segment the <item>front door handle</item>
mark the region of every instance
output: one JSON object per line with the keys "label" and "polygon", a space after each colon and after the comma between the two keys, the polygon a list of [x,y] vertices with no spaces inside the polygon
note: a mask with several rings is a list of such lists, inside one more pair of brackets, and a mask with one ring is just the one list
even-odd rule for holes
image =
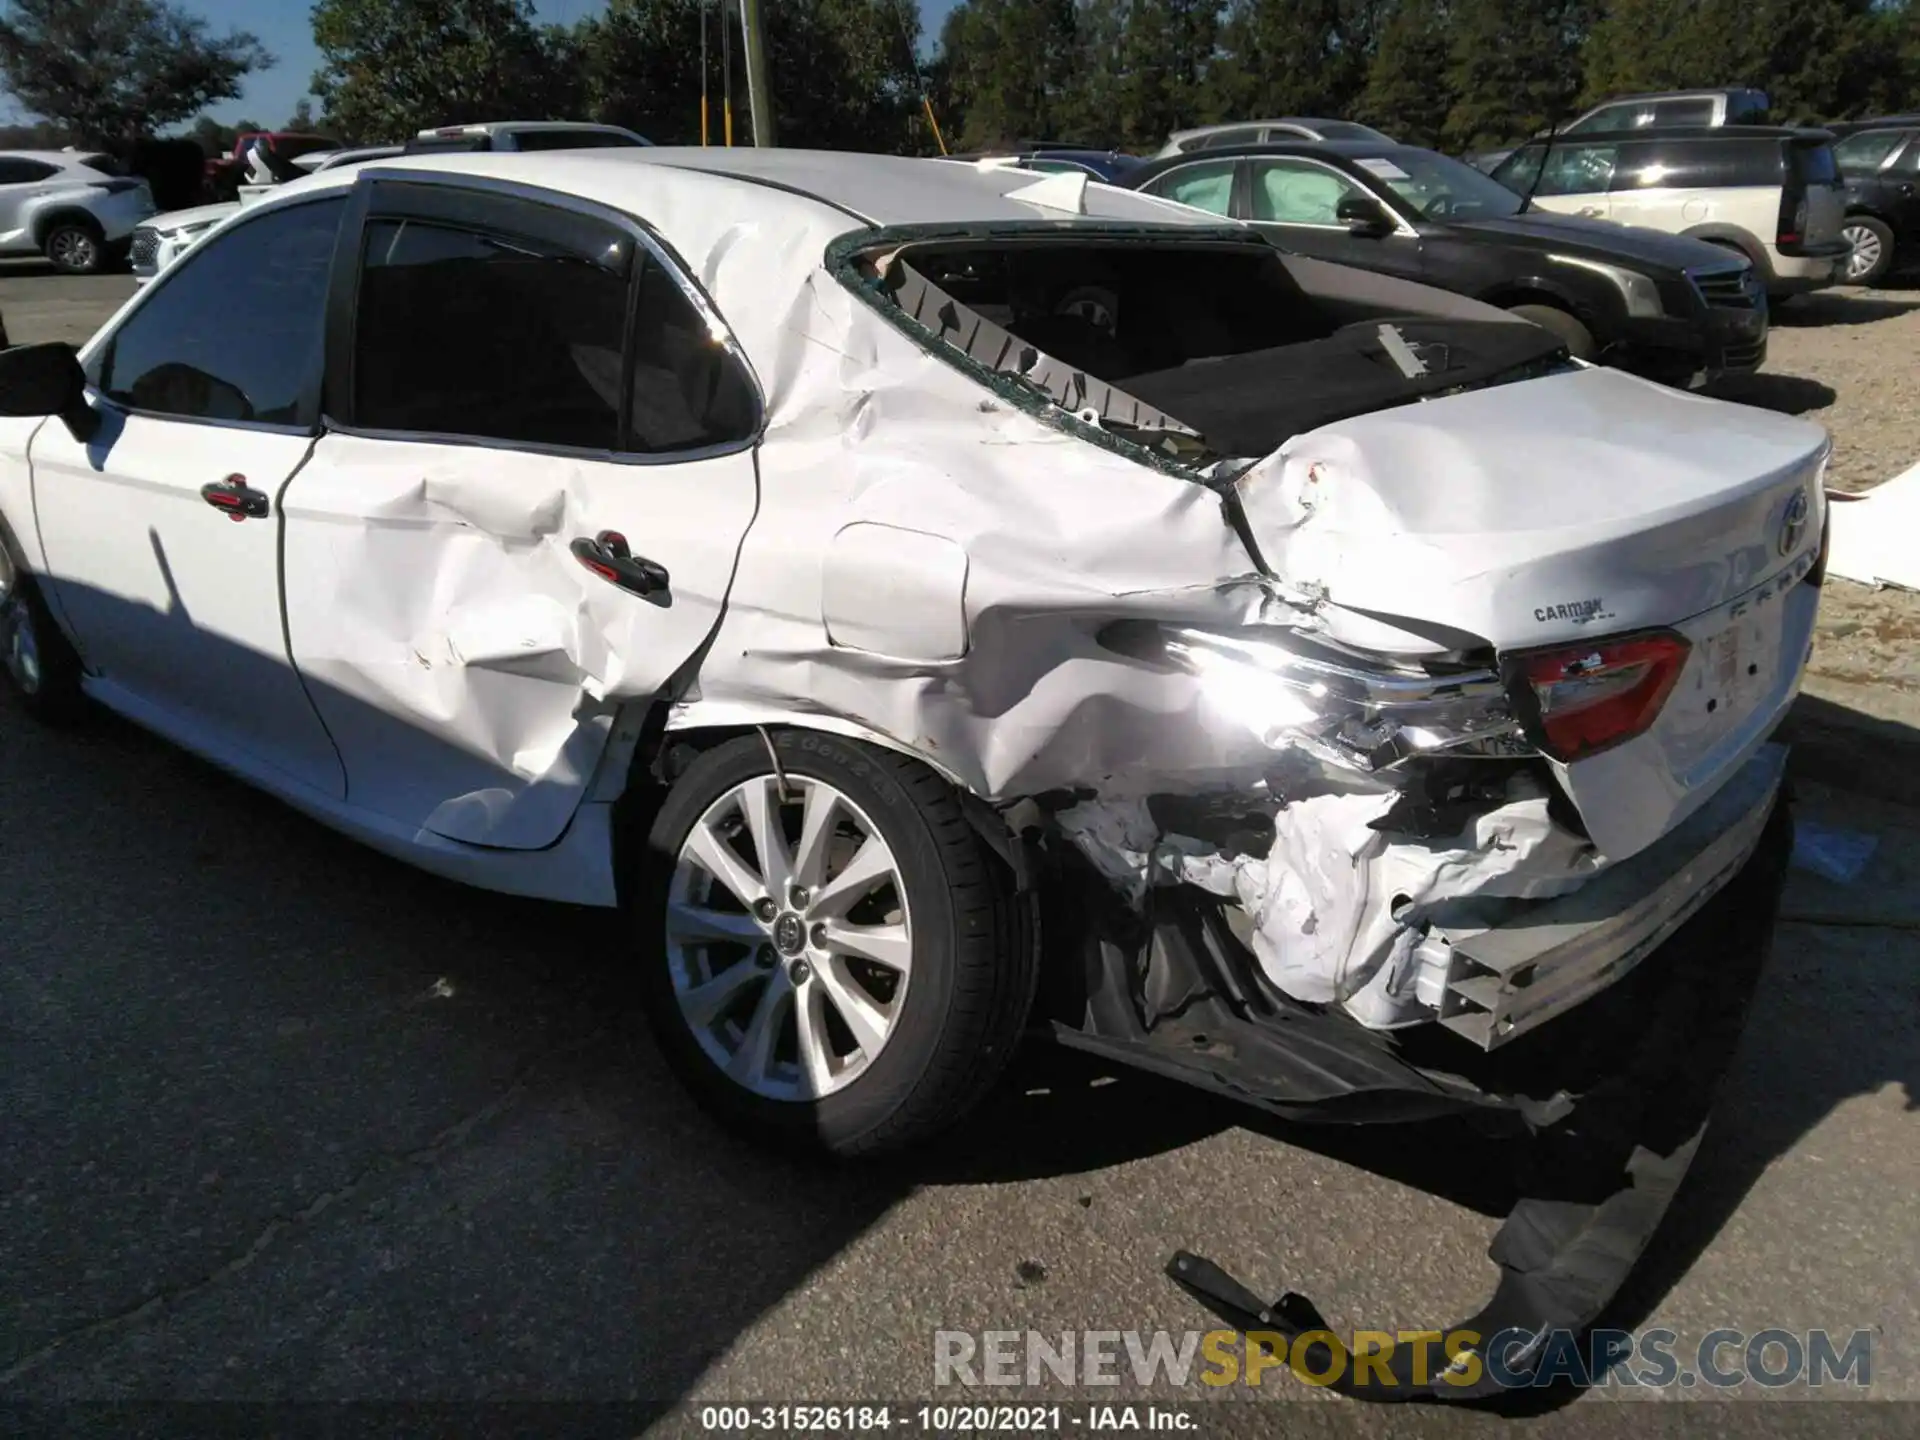
{"label": "front door handle", "polygon": [[227,514],[230,519],[237,522],[250,518],[265,518],[269,512],[269,499],[266,493],[249,487],[244,476],[234,474],[221,481],[203,485],[200,493],[205,502]]}
{"label": "front door handle", "polygon": [[1603,213],[1602,207],[1594,206],[1581,207],[1578,212],[1580,216],[1588,218],[1599,218]]}
{"label": "front door handle", "polygon": [[601,578],[629,592],[644,596],[666,591],[670,583],[669,573],[664,567],[644,557],[632,555],[625,537],[615,531],[603,531],[591,539],[580,537],[571,541],[570,550],[583,566]]}

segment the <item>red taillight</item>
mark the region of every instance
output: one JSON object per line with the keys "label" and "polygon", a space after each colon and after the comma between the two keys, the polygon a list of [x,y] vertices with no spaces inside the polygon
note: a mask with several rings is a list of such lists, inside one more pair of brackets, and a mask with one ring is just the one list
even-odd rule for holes
{"label": "red taillight", "polygon": [[1518,658],[1535,703],[1544,750],[1564,763],[1589,756],[1641,735],[1652,725],[1683,669],[1690,643],[1677,633],[1661,632],[1535,653]]}

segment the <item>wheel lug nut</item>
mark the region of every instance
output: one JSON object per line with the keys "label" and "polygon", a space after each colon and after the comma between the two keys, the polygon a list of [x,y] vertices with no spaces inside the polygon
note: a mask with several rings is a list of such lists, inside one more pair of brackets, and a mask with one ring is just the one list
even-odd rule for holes
{"label": "wheel lug nut", "polygon": [[772,923],[778,912],[778,907],[771,898],[764,898],[755,902],[753,906],[753,913],[756,919],[763,923]]}
{"label": "wheel lug nut", "polygon": [[796,885],[791,888],[791,898],[794,909],[804,909],[809,902],[810,896],[806,888]]}
{"label": "wheel lug nut", "polygon": [[805,983],[811,977],[811,967],[803,960],[796,960],[792,964],[788,973],[793,984],[797,985]]}
{"label": "wheel lug nut", "polygon": [[824,923],[816,923],[811,927],[810,941],[814,948],[823,950],[827,948],[827,928]]}
{"label": "wheel lug nut", "polygon": [[776,953],[771,946],[761,946],[756,955],[756,964],[763,969],[772,969],[776,963]]}

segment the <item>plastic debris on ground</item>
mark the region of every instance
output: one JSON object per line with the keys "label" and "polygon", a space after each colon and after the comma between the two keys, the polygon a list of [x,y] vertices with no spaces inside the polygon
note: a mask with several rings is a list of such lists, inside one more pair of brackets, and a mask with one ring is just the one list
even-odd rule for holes
{"label": "plastic debris on ground", "polygon": [[1795,840],[1791,860],[1793,867],[1842,885],[1850,884],[1857,880],[1872,858],[1878,847],[1878,836],[1869,833],[1831,828],[1807,819],[1799,819],[1796,824]]}

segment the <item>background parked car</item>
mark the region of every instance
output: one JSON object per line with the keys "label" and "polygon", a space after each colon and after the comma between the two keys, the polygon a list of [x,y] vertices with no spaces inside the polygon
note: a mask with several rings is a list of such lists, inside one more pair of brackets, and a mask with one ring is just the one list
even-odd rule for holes
{"label": "background parked car", "polygon": [[121,256],[136,226],[156,211],[151,192],[145,181],[121,176],[113,159],[105,154],[75,151],[0,151],[0,255],[43,254],[56,268],[69,273],[94,273]]}
{"label": "background parked car", "polygon": [[1078,173],[1106,183],[1122,184],[1145,163],[1139,157],[1112,150],[1068,146],[1036,145],[1004,151],[983,151],[947,157],[956,160],[1004,159],[1026,169],[1047,173]]}
{"label": "background parked car", "polygon": [[558,121],[500,121],[434,128],[419,132],[404,147],[409,154],[449,151],[527,151],[637,146],[649,146],[652,142],[625,127],[584,122]]}
{"label": "background parked car", "polygon": [[1853,284],[1874,285],[1913,258],[1920,247],[1920,116],[1898,116],[1834,126],[1834,151],[1845,185],[1846,214],[1842,233],[1853,247],[1844,266],[1844,279]]}
{"label": "background parked car", "polygon": [[1844,191],[1829,131],[1781,127],[1729,126],[1660,131],[1625,131],[1530,142],[1497,167],[1493,177],[1539,208],[1655,229],[1708,241],[1746,255],[1775,298],[1834,284],[1851,246],[1842,234]]}
{"label": "background parked car", "polygon": [[248,157],[257,148],[262,148],[278,159],[289,161],[300,155],[339,148],[339,141],[324,136],[297,132],[268,132],[248,131],[239,133],[229,154],[208,160],[205,173],[206,190],[211,200],[231,200],[240,185],[246,183]]}
{"label": "background parked car", "polygon": [[[1535,138],[1545,138],[1548,133],[1564,136],[1613,131],[1656,130],[1765,123],[1771,103],[1766,93],[1757,89],[1734,88],[1655,92],[1616,96],[1600,103],[1552,132],[1541,131]],[[1466,157],[1469,164],[1490,173],[1513,152],[1513,147],[1477,153]]]}
{"label": "background parked car", "polygon": [[[232,200],[157,215],[134,230],[128,258],[137,284],[147,284],[222,221],[242,207],[243,200]],[[310,152],[289,162],[289,170],[302,173],[320,173],[340,167],[405,154],[402,146],[382,146]]]}
{"label": "background parked car", "polygon": [[1285,250],[1441,287],[1500,306],[1554,331],[1580,359],[1601,359],[1675,384],[1759,368],[1766,349],[1767,306],[1750,264],[1702,242],[1575,217],[1527,211],[1523,198],[1460,161],[1417,147],[1351,141],[1246,147],[1152,162],[1133,177],[1131,187],[1253,223]]}
{"label": "background parked car", "polygon": [[1391,143],[1391,137],[1368,126],[1350,121],[1309,117],[1283,117],[1274,119],[1218,124],[1174,132],[1153,158],[1165,158],[1196,150],[1294,140],[1371,140]]}

